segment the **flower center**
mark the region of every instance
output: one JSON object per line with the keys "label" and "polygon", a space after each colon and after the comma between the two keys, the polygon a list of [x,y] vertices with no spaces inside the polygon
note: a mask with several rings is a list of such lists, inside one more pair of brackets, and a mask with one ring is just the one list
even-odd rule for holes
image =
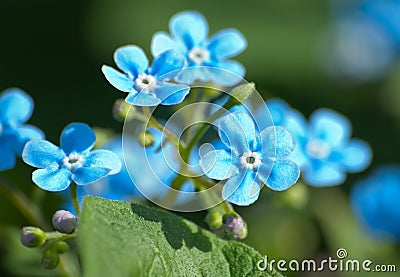
{"label": "flower center", "polygon": [[76,153],[71,153],[71,154],[63,159],[63,163],[65,167],[66,167],[72,171],[74,171],[78,168],[82,166],[83,159],[82,156]]}
{"label": "flower center", "polygon": [[321,140],[317,139],[316,139],[309,141],[306,146],[306,151],[308,155],[312,158],[318,159],[322,159],[326,158],[330,155],[331,151],[331,149],[329,145],[325,142]]}
{"label": "flower center", "polygon": [[254,171],[256,170],[261,163],[262,162],[260,156],[257,152],[247,151],[241,157],[241,163],[242,167],[250,169]]}
{"label": "flower center", "polygon": [[143,74],[139,74],[137,78],[135,80],[135,87],[138,92],[142,91],[146,93],[150,93],[151,88],[156,85],[156,81],[155,77],[149,74],[141,73]]}
{"label": "flower center", "polygon": [[204,62],[209,60],[210,56],[210,54],[208,50],[199,47],[195,47],[191,49],[188,55],[190,60],[195,63],[197,64],[201,64]]}

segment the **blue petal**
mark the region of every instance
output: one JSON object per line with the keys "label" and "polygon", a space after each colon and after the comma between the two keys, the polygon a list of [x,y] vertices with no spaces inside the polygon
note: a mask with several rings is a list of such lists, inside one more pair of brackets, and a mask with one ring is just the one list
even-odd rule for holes
{"label": "blue petal", "polygon": [[342,167],[336,165],[324,163],[324,164],[316,166],[315,163],[304,169],[303,177],[306,182],[310,185],[319,187],[322,186],[328,186],[339,185],[345,181],[346,175]]}
{"label": "blue petal", "polygon": [[94,167],[80,167],[74,172],[73,179],[77,185],[85,185],[96,181],[110,174],[110,169],[106,168]]}
{"label": "blue petal", "polygon": [[184,53],[185,49],[171,38],[169,35],[164,32],[158,32],[153,35],[151,45],[151,50],[153,57],[157,57],[158,56],[162,53],[168,50],[173,50],[178,51],[182,53]]}
{"label": "blue petal", "polygon": [[60,162],[65,156],[65,155],[61,149],[53,144],[45,140],[32,140],[26,144],[22,154],[22,158],[24,162],[31,166],[39,168],[45,168],[51,164]]}
{"label": "blue petal", "polygon": [[287,189],[297,182],[298,178],[299,178],[300,172],[298,165],[292,161],[287,159],[276,159],[273,165],[272,170],[265,184],[270,188],[277,191],[282,191]]}
{"label": "blue petal", "polygon": [[272,171],[273,165],[273,161],[270,159],[263,159],[261,164],[257,169],[257,173],[256,177],[263,183],[266,184],[270,175]]}
{"label": "blue petal", "polygon": [[102,65],[102,71],[105,77],[110,84],[119,90],[125,92],[132,92],[136,91],[134,88],[134,84],[132,79],[131,79],[125,74],[123,74],[113,68],[106,65]]}
{"label": "blue petal", "polygon": [[314,137],[325,141],[332,146],[336,146],[340,145],[348,140],[350,136],[351,132],[351,125],[349,121],[343,116],[336,112],[332,110],[326,109],[319,109],[312,114],[310,118],[311,133]]}
{"label": "blue petal", "polygon": [[10,169],[14,167],[16,163],[16,157],[14,153],[4,143],[0,142],[0,171],[6,170]]}
{"label": "blue petal", "polygon": [[95,133],[87,124],[81,123],[72,123],[66,126],[62,132],[60,142],[61,140],[61,147],[68,156],[72,152],[80,153],[85,152],[89,150],[94,146],[96,139]]}
{"label": "blue petal", "polygon": [[222,190],[222,197],[229,202],[238,205],[242,206],[246,206],[251,204],[255,202],[258,198],[261,187],[260,183],[257,183],[254,178],[254,172],[250,171],[243,174],[238,174],[234,175],[228,179],[224,186]]}
{"label": "blue petal", "polygon": [[125,99],[125,101],[129,104],[139,106],[155,106],[161,103],[161,100],[150,93],[140,92],[138,93],[130,93]]}
{"label": "blue petal", "polygon": [[71,177],[72,173],[68,169],[64,168],[58,168],[58,164],[54,164],[42,169],[38,169],[33,172],[32,177],[33,182],[41,188],[48,191],[61,191],[66,189],[70,185],[72,181]]}
{"label": "blue petal", "polygon": [[145,54],[141,48],[137,46],[133,45],[127,45],[129,46],[124,46],[117,49],[114,53],[114,60],[117,66],[123,71],[130,74],[132,78],[137,78],[138,74],[143,73],[147,70],[149,66],[149,62]]}
{"label": "blue petal", "polygon": [[9,125],[14,126],[17,124],[24,123],[31,117],[34,105],[31,97],[27,94],[21,90],[16,88],[12,88],[4,91],[0,96],[0,122],[5,125]]}
{"label": "blue petal", "polygon": [[342,160],[341,158],[342,163],[349,172],[358,172],[366,168],[370,164],[372,157],[372,153],[371,149],[367,143],[361,140],[353,139],[342,152]]}
{"label": "blue petal", "polygon": [[172,84],[164,82],[164,83],[159,84],[155,87],[154,91],[157,96],[157,98],[161,99],[161,104],[166,105],[173,105],[181,103],[189,92],[191,88],[185,85],[173,84]]}
{"label": "blue petal", "polygon": [[210,76],[209,72],[208,67],[204,66],[192,66],[182,69],[182,70],[176,78],[176,80],[180,83],[189,84],[193,84],[195,80],[200,80],[198,81],[206,82],[210,80]]}
{"label": "blue petal", "polygon": [[151,70],[150,74],[156,76],[158,81],[169,79],[173,79],[185,65],[185,58],[178,52],[173,50],[169,50],[164,52],[155,58],[152,64]]}
{"label": "blue petal", "polygon": [[17,141],[14,142],[15,151],[19,154],[20,156],[26,143],[27,142],[31,140],[43,139],[44,138],[44,134],[41,130],[34,126],[30,125],[24,125],[24,126],[17,129],[18,136]]}
{"label": "blue petal", "polygon": [[200,161],[200,165],[203,171],[209,178],[218,180],[222,180],[226,179],[230,177],[238,171],[237,167],[233,163],[231,154],[224,150],[214,150],[216,151],[211,151],[207,153],[202,157]]}
{"label": "blue petal", "polygon": [[245,74],[245,68],[238,62],[228,60],[230,61],[225,61],[214,63],[209,63],[210,67],[208,69],[209,74],[209,78],[214,82],[220,85],[225,86],[232,86],[242,81]]}
{"label": "blue petal", "polygon": [[122,168],[122,164],[120,159],[116,154],[111,151],[107,150],[93,150],[95,151],[91,151],[85,159],[83,167],[98,167],[105,168],[111,170],[109,173],[111,175],[118,173],[121,169]]}
{"label": "blue petal", "polygon": [[181,12],[172,17],[170,21],[170,30],[172,35],[176,38],[181,40],[188,49],[190,49],[194,46],[198,45],[204,41],[207,37],[208,33],[208,26],[207,22],[203,16],[199,13],[195,12]]}
{"label": "blue petal", "polygon": [[289,106],[286,102],[281,99],[277,98],[272,98],[274,99],[269,99],[266,104],[267,104],[268,108],[273,120],[274,124],[275,125],[279,125],[284,126],[285,120],[287,115],[290,110]]}
{"label": "blue petal", "polygon": [[224,60],[232,57],[237,55],[243,51],[247,46],[247,42],[243,35],[237,30],[233,29],[227,29],[219,32],[212,36],[209,43],[207,48],[209,49],[212,54],[213,58],[217,60]]}
{"label": "blue petal", "polygon": [[292,135],[286,128],[279,126],[275,127],[271,126],[263,130],[260,135],[262,143],[262,157],[272,157],[281,158],[285,157],[290,154],[293,150],[295,146],[295,141]]}

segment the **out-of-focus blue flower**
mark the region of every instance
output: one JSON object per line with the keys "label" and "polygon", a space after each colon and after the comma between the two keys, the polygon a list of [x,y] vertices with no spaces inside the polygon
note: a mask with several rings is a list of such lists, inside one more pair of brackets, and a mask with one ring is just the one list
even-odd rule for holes
{"label": "out-of-focus blue flower", "polygon": [[249,205],[258,199],[260,189],[262,184],[267,185],[271,189],[279,191],[287,189],[297,181],[300,172],[298,166],[292,161],[286,158],[292,151],[295,145],[294,139],[286,128],[270,126],[259,133],[252,118],[246,112],[235,112],[225,116],[219,120],[219,135],[221,140],[228,149],[212,150],[203,155],[201,159],[200,164],[205,174],[210,178],[218,180],[226,180],[222,192],[222,197],[232,203],[239,205]]}
{"label": "out-of-focus blue flower", "polygon": [[374,172],[366,179],[357,183],[353,188],[351,195],[352,205],[356,215],[372,234],[381,237],[391,236],[400,241],[400,206],[398,203],[400,196],[400,166],[386,166],[380,168]]}
{"label": "out-of-focus blue flower", "polygon": [[234,29],[226,29],[217,33],[208,40],[208,25],[206,20],[199,12],[187,11],[179,13],[172,17],[169,24],[171,36],[163,32],[158,32],[153,36],[151,49],[154,57],[156,57],[165,51],[172,49],[180,52],[185,55],[187,63],[187,68],[177,77],[180,82],[191,84],[196,80],[206,81],[210,80],[218,84],[225,86],[231,86],[238,82],[245,75],[245,68],[239,63],[229,59],[241,53],[247,46],[246,40],[240,32]]}
{"label": "out-of-focus blue flower", "polygon": [[37,128],[31,125],[25,124],[31,116],[33,111],[34,105],[33,101],[30,96],[21,90],[16,88],[10,88],[1,93],[0,98],[0,171],[10,169],[14,167],[16,162],[16,156],[20,156],[23,148],[27,141],[34,139],[40,139],[44,138],[43,132]]}
{"label": "out-of-focus blue flower", "polygon": [[352,129],[351,124],[346,118],[333,110],[325,109],[319,109],[312,114],[308,125],[302,114],[296,111],[289,113],[288,117],[283,125],[291,131],[296,139],[297,145],[290,158],[300,165],[302,172],[303,179],[309,184],[315,186],[323,186],[338,185],[344,182],[346,177],[346,172],[354,173],[364,170],[370,163],[372,156],[372,151],[367,143],[358,139],[351,139],[351,133]]}
{"label": "out-of-focus blue flower", "polygon": [[176,76],[185,65],[185,58],[178,52],[172,50],[164,52],[155,58],[150,68],[149,62],[145,54],[141,48],[133,45],[117,48],[114,54],[114,61],[122,73],[109,66],[103,65],[102,71],[108,81],[116,88],[121,91],[129,93],[125,100],[128,104],[140,106],[154,106],[159,104],[170,105],[181,103],[185,97],[189,92],[190,88],[185,85],[168,82]]}
{"label": "out-of-focus blue flower", "polygon": [[41,188],[48,191],[61,191],[67,189],[73,180],[77,185],[85,185],[98,180],[106,176],[118,173],[121,168],[121,161],[114,153],[108,150],[98,150],[90,151],[94,145],[96,138],[95,134],[89,126],[83,123],[72,123],[65,127],[61,135],[60,142],[61,147],[56,146],[50,142],[45,140],[34,140],[30,141],[26,144],[22,154],[24,162],[34,167],[40,168],[33,172],[32,177],[33,182]]}

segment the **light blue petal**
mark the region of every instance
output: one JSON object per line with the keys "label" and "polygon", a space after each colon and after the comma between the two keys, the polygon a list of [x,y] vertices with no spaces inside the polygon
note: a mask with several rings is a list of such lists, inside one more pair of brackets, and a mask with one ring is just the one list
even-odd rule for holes
{"label": "light blue petal", "polygon": [[110,174],[110,169],[106,168],[94,167],[79,167],[74,173],[73,177],[72,177],[76,184],[81,185],[85,185],[96,181]]}
{"label": "light blue petal", "polygon": [[157,96],[157,98],[161,99],[161,104],[166,105],[173,105],[181,103],[190,91],[190,87],[186,86],[187,85],[172,84],[164,82],[165,83],[158,84],[154,89],[154,91]]}
{"label": "light blue petal", "polygon": [[196,12],[188,11],[190,12],[182,12],[175,15],[171,18],[170,23],[170,30],[172,35],[176,38],[182,41],[189,51],[193,46],[196,46],[203,42],[207,37],[208,33],[208,26],[207,22],[204,17],[200,13]]}
{"label": "light blue petal", "polygon": [[274,123],[274,125],[280,126],[284,126],[286,117],[290,109],[289,105],[283,100],[278,98],[272,98],[274,99],[269,99],[266,103]]}
{"label": "light blue petal", "polygon": [[307,166],[308,162],[309,164],[309,159],[305,154],[300,143],[296,141],[296,145],[293,151],[293,152],[290,153],[287,158],[293,161],[300,166],[301,170],[302,169]]}
{"label": "light blue petal", "polygon": [[62,132],[60,141],[61,143],[61,149],[68,155],[72,152],[80,153],[85,152],[89,150],[94,146],[96,139],[95,133],[87,124],[81,123],[72,123],[66,126]]}
{"label": "light blue petal", "polygon": [[222,197],[229,202],[238,205],[243,206],[247,206],[253,203],[258,199],[260,190],[261,188],[261,184],[256,182],[254,178],[254,172],[251,171],[243,174],[237,174],[228,179],[224,186],[222,190]]}
{"label": "light blue petal", "polygon": [[243,35],[237,30],[233,29],[226,29],[217,33],[211,37],[207,48],[209,49],[214,59],[219,60],[224,60],[232,57],[237,55],[243,51],[247,46],[247,42]]}
{"label": "light blue petal", "polygon": [[18,124],[26,122],[31,116],[33,111],[34,105],[32,98],[27,94],[21,90],[16,88],[11,88],[4,91],[0,96],[0,122],[5,125],[9,125],[14,126]]}
{"label": "light blue petal", "polygon": [[299,178],[300,172],[298,165],[292,161],[287,159],[276,159],[273,164],[272,170],[265,185],[274,190],[278,191],[282,191],[287,189],[297,182],[298,178]]}
{"label": "light blue petal", "polygon": [[207,153],[202,157],[200,161],[200,165],[203,171],[209,178],[218,180],[222,180],[226,179],[230,177],[238,171],[237,167],[233,163],[233,159],[231,154],[224,150],[214,150],[216,151],[211,151]]}
{"label": "light blue petal", "polygon": [[273,162],[272,160],[267,158],[268,159],[263,159],[261,164],[257,169],[256,173],[257,173],[256,177],[263,183],[266,184],[270,175],[272,171],[273,166]]}
{"label": "light blue petal", "polygon": [[127,45],[129,46],[124,46],[117,49],[114,53],[114,60],[117,66],[124,72],[130,74],[132,78],[137,78],[138,74],[143,73],[147,70],[149,66],[149,62],[144,52],[140,47],[133,45]]}
{"label": "light blue petal", "polygon": [[237,156],[241,155],[245,152],[250,150],[254,150],[257,146],[257,136],[255,127],[253,119],[247,113],[243,112],[235,112],[227,115],[220,119],[218,128],[219,136],[224,144],[232,150]]}
{"label": "light blue petal", "polygon": [[282,125],[285,127],[292,133],[296,140],[297,141],[306,140],[307,138],[308,126],[307,121],[305,118],[299,111],[295,110],[292,110],[287,113],[285,120],[285,123]]}
{"label": "light blue petal", "polygon": [[210,80],[209,68],[204,66],[191,66],[183,69],[176,78],[176,80],[180,83],[189,84],[193,84],[195,80],[200,80],[198,81],[206,82]]}
{"label": "light blue petal", "polygon": [[32,140],[26,144],[22,154],[22,158],[24,162],[31,166],[39,168],[44,168],[52,164],[60,162],[66,156],[61,149],[48,141],[44,140]]}
{"label": "light blue petal", "polygon": [[112,175],[117,173],[121,170],[122,166],[121,160],[120,159],[116,154],[111,151],[107,150],[93,150],[95,151],[91,151],[85,159],[83,167],[97,167],[106,168],[110,170],[109,174]]}
{"label": "light blue petal", "polygon": [[358,172],[365,169],[370,163],[372,158],[372,150],[366,142],[357,139],[353,139],[343,151],[342,154],[342,160],[341,158],[342,163],[349,172]]}
{"label": "light blue petal", "polygon": [[0,142],[0,171],[2,171],[10,169],[14,167],[16,163],[16,157],[14,153],[3,143]]}
{"label": "light blue petal", "polygon": [[340,145],[348,140],[351,134],[351,125],[349,121],[343,116],[336,112],[332,110],[326,109],[319,109],[312,114],[310,118],[311,133],[313,137],[325,141],[332,146],[336,146]]}
{"label": "light blue petal", "polygon": [[260,135],[262,143],[262,157],[272,157],[281,158],[285,157],[290,154],[293,150],[295,146],[295,141],[292,135],[286,128],[279,126],[271,126],[263,130]]}
{"label": "light blue petal", "polygon": [[151,50],[153,57],[157,57],[158,56],[162,53],[168,50],[173,50],[178,51],[182,53],[186,49],[182,49],[182,47],[172,39],[169,35],[164,32],[158,32],[153,35],[151,45]]}
{"label": "light blue petal", "polygon": [[137,106],[155,106],[161,103],[161,100],[156,97],[152,94],[150,93],[141,92],[137,93],[130,93],[125,99],[125,101],[129,104]]}
{"label": "light blue petal", "polygon": [[68,188],[72,181],[71,177],[72,173],[68,169],[64,168],[58,168],[57,164],[53,164],[43,169],[38,169],[33,172],[32,177],[33,182],[41,188],[48,191],[60,191],[64,190]]}
{"label": "light blue petal", "polygon": [[324,163],[324,164],[317,166],[316,165],[310,166],[304,169],[303,173],[303,177],[306,183],[310,185],[319,187],[324,186],[328,186],[339,185],[343,183],[346,177],[346,175],[342,167],[336,165]]}
{"label": "light blue petal", "polygon": [[151,70],[150,74],[157,77],[157,81],[161,81],[167,79],[173,79],[185,65],[185,58],[178,52],[173,50],[169,50],[164,52],[155,58],[152,64]]}
{"label": "light blue petal", "polygon": [[18,136],[17,141],[14,142],[15,151],[19,154],[17,155],[21,155],[24,147],[26,143],[27,142],[31,140],[43,139],[44,138],[44,134],[41,130],[34,126],[30,125],[26,125],[22,126],[17,129]]}
{"label": "light blue petal", "polygon": [[210,63],[210,67],[208,69],[209,74],[209,78],[214,82],[220,85],[225,86],[232,86],[242,81],[245,74],[245,69],[239,62],[233,61],[227,60],[229,61],[223,61],[215,63]]}
{"label": "light blue petal", "polygon": [[134,84],[133,80],[129,78],[126,74],[123,74],[111,67],[104,65],[102,67],[102,71],[105,77],[110,84],[119,90],[125,92],[131,92],[136,91],[134,88]]}

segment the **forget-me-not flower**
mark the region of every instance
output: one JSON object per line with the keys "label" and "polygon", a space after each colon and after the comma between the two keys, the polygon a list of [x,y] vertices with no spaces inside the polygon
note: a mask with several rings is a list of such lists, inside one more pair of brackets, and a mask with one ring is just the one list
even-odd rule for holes
{"label": "forget-me-not flower", "polygon": [[31,125],[25,124],[31,116],[33,111],[34,105],[33,101],[30,96],[21,90],[16,88],[11,88],[3,92],[0,96],[0,171],[10,169],[14,167],[16,163],[16,156],[20,156],[23,148],[27,141],[34,139],[42,139],[44,136],[43,132],[37,128]]}
{"label": "forget-me-not flower", "polygon": [[351,194],[352,205],[356,214],[364,226],[375,235],[380,237],[391,236],[400,241],[400,207],[399,203],[400,193],[400,166],[383,166],[375,171],[368,177],[366,179],[359,182],[353,187]]}
{"label": "forget-me-not flower", "polygon": [[173,49],[182,53],[186,57],[187,67],[177,78],[180,82],[191,84],[196,80],[206,81],[210,80],[220,85],[229,86],[233,85],[239,81],[245,75],[245,68],[239,63],[229,59],[241,53],[247,46],[247,41],[239,31],[234,29],[225,29],[208,38],[208,25],[206,20],[200,13],[191,11],[185,11],[177,14],[171,18],[169,26],[171,35],[164,32],[158,32],[153,36],[151,48],[153,56],[156,57],[167,50]]}
{"label": "forget-me-not flower", "polygon": [[244,112],[239,111],[227,115],[219,120],[219,137],[227,149],[216,150],[212,150],[202,156],[200,164],[207,177],[218,180],[226,180],[222,192],[223,199],[238,205],[249,205],[258,199],[260,189],[263,183],[270,188],[279,191],[286,190],[296,182],[300,173],[298,166],[292,161],[286,158],[292,151],[295,145],[295,141],[289,131],[282,127],[270,126],[259,133],[251,116]]}
{"label": "forget-me-not flower", "polygon": [[191,89],[185,85],[168,82],[175,77],[185,65],[185,58],[179,53],[172,50],[166,51],[155,58],[150,68],[149,62],[143,50],[137,46],[129,45],[117,49],[114,54],[114,60],[119,69],[124,73],[118,71],[111,67],[103,64],[102,71],[108,81],[116,88],[121,91],[129,93],[125,100],[128,104],[139,106],[155,106],[159,104],[166,105],[174,105],[182,102]]}
{"label": "forget-me-not flower", "polygon": [[329,109],[319,109],[312,114],[308,124],[302,115],[298,112],[291,113],[290,118],[291,124],[284,126],[292,132],[296,139],[297,143],[295,151],[289,156],[301,167],[303,179],[309,184],[315,186],[323,186],[338,185],[344,182],[346,177],[346,172],[354,173],[362,171],[369,165],[372,155],[372,151],[367,143],[358,139],[351,139],[351,133],[352,129],[351,124],[345,117],[334,111]]}
{"label": "forget-me-not flower", "polygon": [[98,180],[106,176],[118,173],[121,168],[121,161],[114,153],[108,150],[96,150],[90,151],[94,145],[96,140],[95,132],[86,124],[82,123],[72,123],[65,127],[61,134],[60,143],[60,147],[56,146],[50,142],[45,140],[32,140],[26,144],[22,154],[24,162],[34,167],[40,168],[33,172],[32,177],[33,182],[41,188],[48,191],[61,191],[67,189],[72,181],[79,185],[85,185]]}

